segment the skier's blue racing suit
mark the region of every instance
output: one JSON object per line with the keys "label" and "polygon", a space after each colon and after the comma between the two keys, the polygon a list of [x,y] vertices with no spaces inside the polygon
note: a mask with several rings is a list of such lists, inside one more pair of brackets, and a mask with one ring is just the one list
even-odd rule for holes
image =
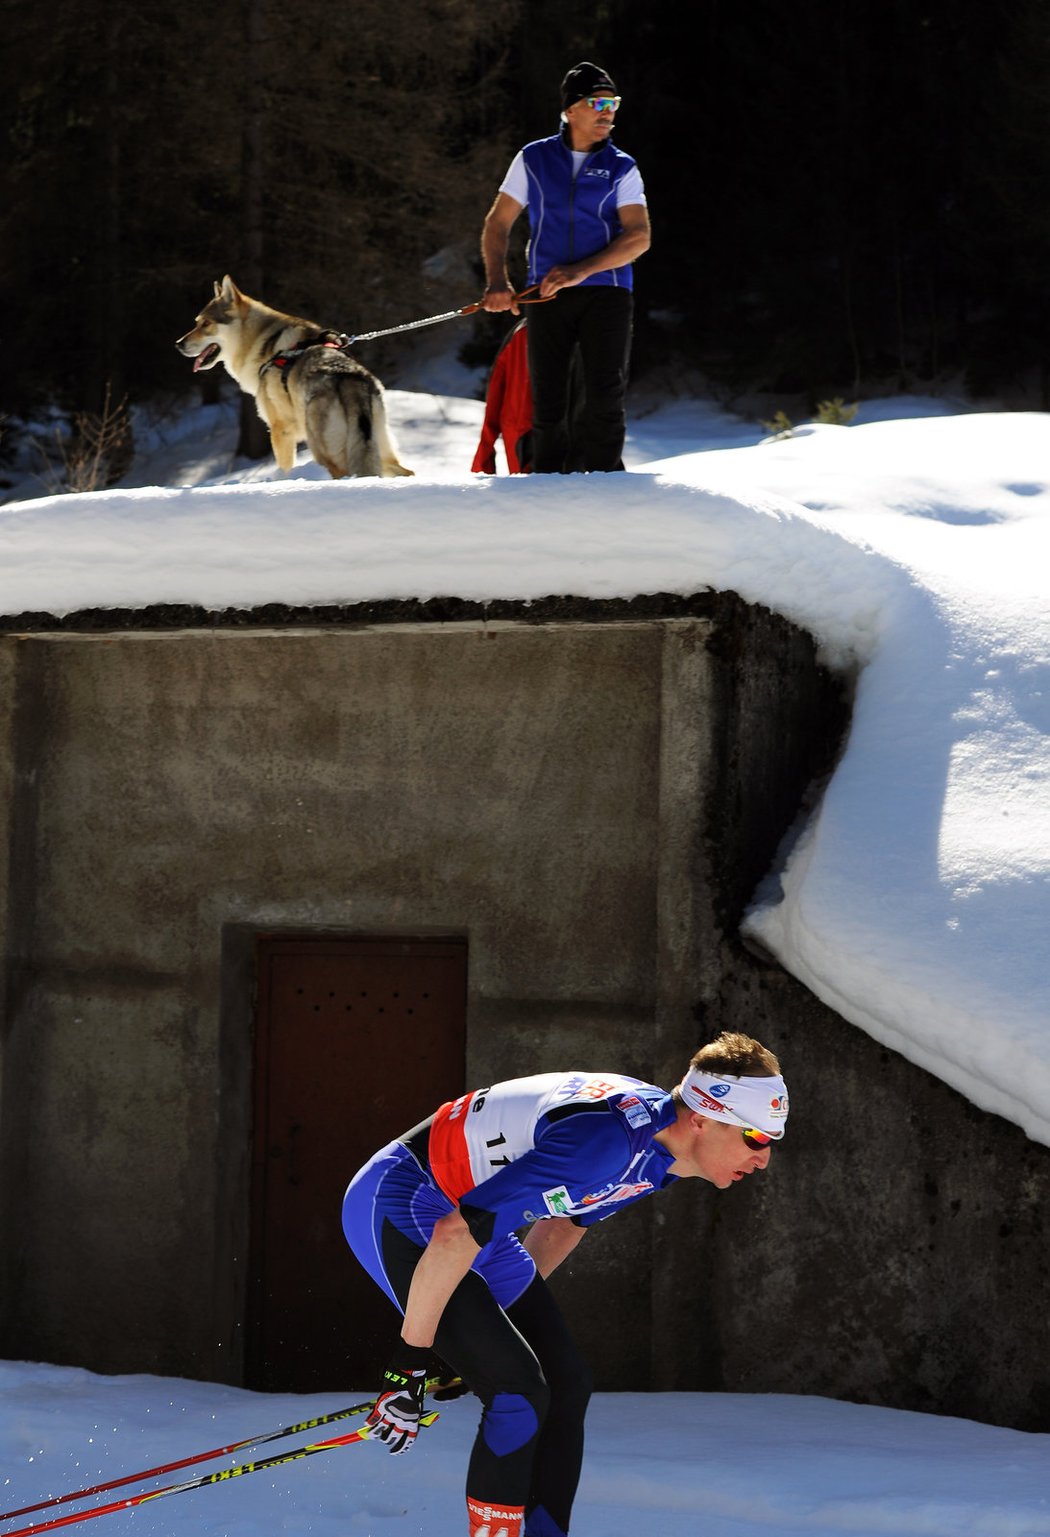
{"label": "skier's blue racing suit", "polygon": [[654,1137],[676,1119],[676,1106],[667,1091],[622,1075],[568,1072],[511,1080],[467,1094],[441,1107],[428,1121],[381,1149],[354,1177],[344,1199],[343,1224],[348,1243],[366,1270],[403,1313],[415,1267],[439,1219],[458,1207],[480,1249],[475,1263],[444,1309],[434,1348],[483,1401],[484,1409],[468,1472],[467,1495],[475,1500],[525,1508],[525,1537],[565,1537],[582,1459],[584,1415],[590,1389],[589,1371],[517,1230],[556,1216],[588,1227],[644,1196],[678,1182],[669,1170],[673,1157]]}

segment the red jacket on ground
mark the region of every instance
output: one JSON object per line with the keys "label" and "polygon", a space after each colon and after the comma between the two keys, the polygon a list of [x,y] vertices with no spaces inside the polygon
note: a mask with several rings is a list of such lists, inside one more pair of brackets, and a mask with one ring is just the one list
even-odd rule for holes
{"label": "red jacket on ground", "polygon": [[532,429],[532,395],[528,369],[525,321],[521,320],[508,335],[495,360],[486,393],[486,409],[481,437],[471,468],[472,472],[496,473],[496,441],[502,435],[509,473],[528,473],[531,468],[531,440],[527,441]]}

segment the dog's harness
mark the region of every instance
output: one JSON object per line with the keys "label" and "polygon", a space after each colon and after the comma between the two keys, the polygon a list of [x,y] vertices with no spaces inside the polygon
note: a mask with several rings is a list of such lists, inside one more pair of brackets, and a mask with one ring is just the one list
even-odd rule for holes
{"label": "dog's harness", "polygon": [[342,351],[347,349],[352,339],[347,334],[328,331],[319,334],[315,339],[302,342],[296,347],[275,355],[262,364],[259,370],[260,379],[271,368],[280,368],[282,382],[287,393],[289,387],[287,369],[308,351],[319,346]]}

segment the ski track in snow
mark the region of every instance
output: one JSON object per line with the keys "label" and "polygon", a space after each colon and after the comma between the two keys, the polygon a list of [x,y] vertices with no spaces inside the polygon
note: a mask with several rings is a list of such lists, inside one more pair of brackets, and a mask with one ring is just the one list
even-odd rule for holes
{"label": "ski track in snow", "polygon": [[[652,1537],[688,1525],[716,1537],[1033,1537],[1050,1533],[1050,1497],[1046,1437],[951,1419],[813,1398],[777,1395],[598,1394],[588,1419],[588,1447],[572,1537]],[[264,1395],[226,1387],[143,1376],[101,1377],[76,1369],[0,1362],[0,1507],[7,1509],[183,1457],[359,1401],[364,1395]],[[104,1537],[256,1537],[262,1530],[325,1537],[460,1537],[464,1524],[462,1485],[479,1406],[470,1398],[449,1404],[407,1457],[390,1458],[380,1446],[365,1444],[328,1452],[102,1517],[78,1529]],[[251,1449],[131,1487],[129,1494],[253,1460]],[[85,1503],[89,1506],[121,1497],[119,1491]],[[292,1449],[313,1439],[307,1433],[287,1443]],[[256,1455],[278,1454],[280,1441]]]}

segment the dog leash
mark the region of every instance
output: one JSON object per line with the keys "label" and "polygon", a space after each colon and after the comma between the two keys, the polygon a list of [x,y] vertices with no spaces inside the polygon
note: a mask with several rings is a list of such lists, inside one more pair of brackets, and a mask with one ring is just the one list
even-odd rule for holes
{"label": "dog leash", "polygon": [[[359,342],[363,342],[444,322],[476,313],[483,308],[483,300],[469,305],[441,314],[382,329],[343,337],[341,341],[341,346],[348,347]],[[557,295],[529,298],[526,295],[535,293],[541,285],[537,283],[515,295],[515,303],[531,304],[548,302]]]}
{"label": "dog leash", "polygon": [[[296,347],[275,355],[262,364],[259,370],[260,379],[271,368],[279,368],[286,391],[288,387],[288,375],[284,370],[306,352],[316,347],[321,346],[342,351],[357,343],[416,329],[474,314],[483,308],[483,301],[479,301],[452,311],[383,329],[352,335],[327,331],[320,333],[312,340],[303,342]],[[529,298],[541,285],[537,283],[515,295],[515,302],[526,305],[548,302],[557,295]]]}

